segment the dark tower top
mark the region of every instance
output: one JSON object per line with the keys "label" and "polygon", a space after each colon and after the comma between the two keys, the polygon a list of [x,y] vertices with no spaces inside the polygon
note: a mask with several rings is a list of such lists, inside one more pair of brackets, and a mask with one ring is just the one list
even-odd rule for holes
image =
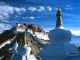
{"label": "dark tower top", "polygon": [[57,10],[56,18],[57,16],[56,27],[58,27],[62,26],[62,20],[61,16],[62,16],[60,9]]}

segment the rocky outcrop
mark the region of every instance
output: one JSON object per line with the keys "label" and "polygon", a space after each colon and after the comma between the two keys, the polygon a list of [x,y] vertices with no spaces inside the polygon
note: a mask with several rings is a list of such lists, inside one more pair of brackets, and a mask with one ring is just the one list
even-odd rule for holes
{"label": "rocky outcrop", "polygon": [[7,40],[8,40],[14,37],[16,35],[10,30],[6,30],[1,34],[0,35],[0,44],[6,41]]}

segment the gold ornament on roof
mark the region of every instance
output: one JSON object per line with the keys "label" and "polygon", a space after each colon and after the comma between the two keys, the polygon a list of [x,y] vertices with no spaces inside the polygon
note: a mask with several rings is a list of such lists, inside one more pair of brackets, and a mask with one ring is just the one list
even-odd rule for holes
{"label": "gold ornament on roof", "polygon": [[57,16],[56,27],[58,27],[62,26],[62,16],[61,18],[62,15],[60,9],[57,10],[56,18]]}

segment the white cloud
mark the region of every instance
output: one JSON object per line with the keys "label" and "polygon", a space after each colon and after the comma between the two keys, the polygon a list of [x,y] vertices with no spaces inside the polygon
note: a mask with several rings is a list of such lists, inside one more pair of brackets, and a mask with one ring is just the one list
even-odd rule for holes
{"label": "white cloud", "polygon": [[4,22],[9,22],[9,20],[4,19],[6,20],[2,19],[4,20],[0,20]]}
{"label": "white cloud", "polygon": [[10,16],[14,14],[15,11],[17,14],[21,14],[27,11],[26,10],[25,8],[21,8],[10,6],[6,4],[0,4],[0,20],[6,22],[10,22],[8,21],[10,17]]}
{"label": "white cloud", "polygon": [[71,31],[73,35],[78,36],[80,36],[80,30],[69,30]]}
{"label": "white cloud", "polygon": [[6,18],[7,20],[10,16],[10,14],[13,14],[13,8],[6,5],[7,6],[1,5],[0,6],[0,20],[6,22],[7,21]]}
{"label": "white cloud", "polygon": [[5,30],[7,30],[11,28],[11,25],[10,24],[6,24],[0,23],[0,33],[1,33]]}
{"label": "white cloud", "polygon": [[48,10],[51,11],[52,11],[52,7],[51,6],[47,6]]}
{"label": "white cloud", "polygon": [[29,16],[31,17],[23,17],[23,19],[31,19],[32,20],[36,18],[33,16]]}
{"label": "white cloud", "polygon": [[66,7],[70,7],[70,5],[66,5]]}
{"label": "white cloud", "polygon": [[16,13],[26,12],[26,10],[27,9],[23,8],[14,7],[14,11],[18,12]]}
{"label": "white cloud", "polygon": [[29,19],[33,19],[32,20],[36,18],[34,16],[30,16],[32,17],[29,17]]}
{"label": "white cloud", "polygon": [[45,11],[45,10],[44,6],[40,6],[38,10],[36,11]]}
{"label": "white cloud", "polygon": [[74,8],[72,6],[68,5],[66,5],[65,10],[73,10]]}
{"label": "white cloud", "polygon": [[45,10],[44,6],[39,6],[39,8],[33,7],[28,7],[28,11],[29,10],[34,12],[35,11],[45,11]]}
{"label": "white cloud", "polygon": [[32,20],[36,18],[40,18],[38,19],[45,17],[43,16],[44,17],[40,16],[35,16],[37,17],[31,16],[26,16],[28,17],[23,17],[23,19],[31,19]]}
{"label": "white cloud", "polygon": [[33,12],[36,11],[41,12],[42,11],[46,11],[47,10],[52,11],[52,7],[50,6],[45,6],[47,7],[41,6],[37,6],[39,7],[29,7],[26,9]]}
{"label": "white cloud", "polygon": [[38,9],[35,7],[29,7],[28,10],[32,11],[36,11]]}

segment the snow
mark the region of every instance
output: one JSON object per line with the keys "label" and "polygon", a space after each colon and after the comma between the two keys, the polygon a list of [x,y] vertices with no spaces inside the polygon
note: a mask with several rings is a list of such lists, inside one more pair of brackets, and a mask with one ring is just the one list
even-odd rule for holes
{"label": "snow", "polygon": [[39,32],[35,32],[36,36],[40,39],[47,40],[49,40],[48,35],[48,34],[43,33]]}

